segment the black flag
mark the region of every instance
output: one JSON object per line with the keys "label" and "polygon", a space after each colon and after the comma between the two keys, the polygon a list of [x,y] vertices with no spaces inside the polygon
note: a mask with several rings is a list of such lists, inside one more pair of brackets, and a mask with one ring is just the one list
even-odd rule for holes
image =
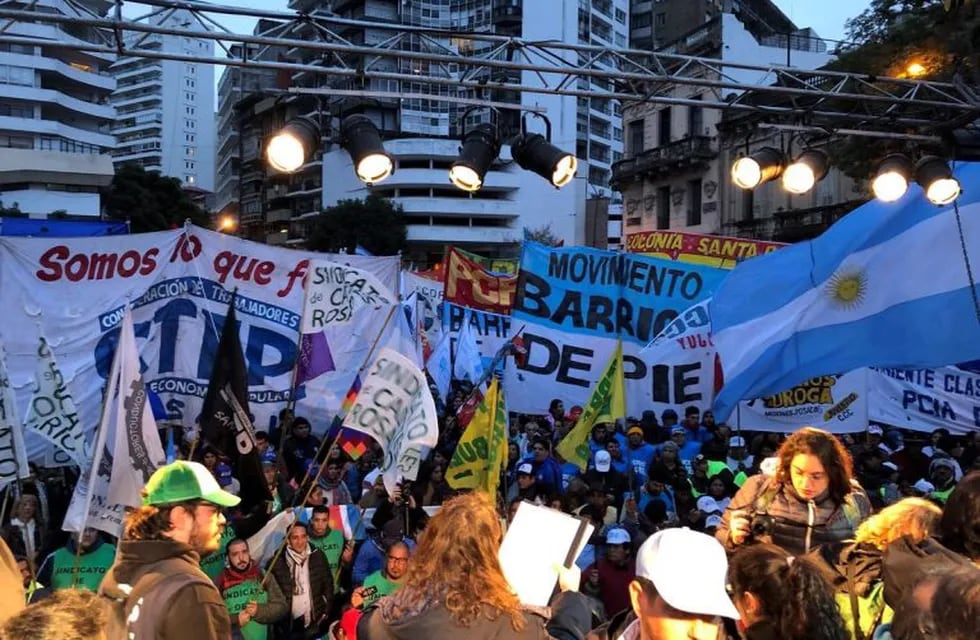
{"label": "black flag", "polygon": [[248,401],[247,369],[238,332],[238,325],[235,312],[235,297],[233,293],[212,368],[208,390],[204,400],[200,421],[201,437],[200,446],[210,446],[223,456],[227,458],[240,484],[241,512],[248,514],[272,499],[265,480],[255,443],[254,430],[251,422]]}

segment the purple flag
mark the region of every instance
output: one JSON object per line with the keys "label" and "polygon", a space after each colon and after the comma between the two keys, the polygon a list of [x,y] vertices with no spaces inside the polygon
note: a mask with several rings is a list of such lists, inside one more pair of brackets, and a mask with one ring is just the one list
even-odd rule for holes
{"label": "purple flag", "polygon": [[296,385],[300,385],[325,373],[335,370],[335,365],[324,333],[321,331],[313,333],[303,333],[301,338],[297,364]]}

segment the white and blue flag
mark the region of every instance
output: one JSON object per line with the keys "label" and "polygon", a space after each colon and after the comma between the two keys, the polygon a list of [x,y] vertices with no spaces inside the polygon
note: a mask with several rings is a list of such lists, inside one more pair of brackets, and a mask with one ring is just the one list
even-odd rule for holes
{"label": "white and blue flag", "polygon": [[726,420],[739,400],[771,395],[819,375],[837,374],[866,366],[909,368],[939,366],[980,358],[980,326],[967,267],[967,257],[974,274],[980,277],[980,163],[962,164],[954,170],[964,190],[957,204],[962,230],[962,244],[955,206],[936,207],[926,200],[920,188],[914,185],[898,203],[889,204],[873,201],[850,213],[817,238],[739,264],[723,282],[709,304],[713,338],[721,360],[725,381],[713,404],[717,421]]}

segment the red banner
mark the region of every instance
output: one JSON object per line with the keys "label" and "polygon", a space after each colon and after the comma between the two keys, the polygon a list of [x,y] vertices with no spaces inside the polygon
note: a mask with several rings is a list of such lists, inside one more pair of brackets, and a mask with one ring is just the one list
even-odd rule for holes
{"label": "red banner", "polygon": [[627,239],[627,251],[662,258],[729,269],[746,259],[774,251],[787,245],[784,243],[761,241],[750,239],[674,231],[659,230],[628,234]]}
{"label": "red banner", "polygon": [[496,275],[489,272],[476,262],[454,247],[450,247],[446,257],[444,300],[451,303],[497,314],[510,314],[516,290],[517,275]]}

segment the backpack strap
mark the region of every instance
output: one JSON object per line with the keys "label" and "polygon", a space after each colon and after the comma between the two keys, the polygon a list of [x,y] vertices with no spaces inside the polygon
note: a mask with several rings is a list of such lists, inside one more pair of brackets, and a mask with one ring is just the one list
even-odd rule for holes
{"label": "backpack strap", "polygon": [[[147,566],[136,579],[133,584],[118,584],[119,590],[125,594],[125,599],[120,602],[122,617],[113,628],[114,632],[109,636],[111,640],[122,638],[129,640],[154,640],[157,636],[155,627],[157,622],[165,617],[163,608],[167,607],[180,590],[192,584],[212,585],[204,574],[187,570],[186,563],[180,562],[178,568],[172,559],[166,559]],[[148,593],[152,597],[146,600]]]}
{"label": "backpack strap", "polygon": [[854,578],[855,567],[853,562],[847,561],[846,574],[849,598],[854,628],[854,637],[858,640],[867,640],[861,627],[860,614],[860,608],[857,594],[856,593]]}
{"label": "backpack strap", "polygon": [[755,500],[753,504],[753,510],[754,514],[768,514],[768,509],[779,493],[779,486],[773,482],[771,478],[766,478],[762,491]]}

